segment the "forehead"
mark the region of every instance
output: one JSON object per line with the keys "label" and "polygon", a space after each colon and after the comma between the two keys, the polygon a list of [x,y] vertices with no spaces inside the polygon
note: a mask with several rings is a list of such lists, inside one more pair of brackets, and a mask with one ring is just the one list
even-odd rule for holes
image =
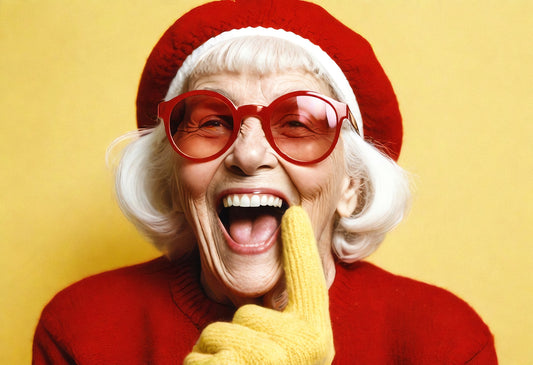
{"label": "forehead", "polygon": [[288,70],[290,71],[268,73],[268,74],[247,73],[229,72],[220,72],[213,74],[200,75],[190,79],[188,85],[188,91],[193,90],[210,90],[218,92],[226,96],[237,105],[248,104],[261,104],[266,105],[278,97],[290,92],[303,90],[310,91],[314,91],[332,97],[330,87],[323,80],[308,72],[296,70]]}

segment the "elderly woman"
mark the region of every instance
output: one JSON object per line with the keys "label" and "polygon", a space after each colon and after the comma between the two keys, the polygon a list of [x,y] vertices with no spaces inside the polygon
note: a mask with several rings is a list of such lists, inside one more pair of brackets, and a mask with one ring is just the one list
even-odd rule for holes
{"label": "elderly woman", "polygon": [[402,135],[401,119],[395,95],[369,44],[318,6],[295,0],[216,1],[196,8],[176,21],[160,39],[147,61],[140,84],[137,102],[139,137],[125,149],[116,176],[116,192],[124,213],[165,255],[160,259],[90,277],[60,292],[44,310],[34,339],[34,364],[280,364],[383,364],[404,363],[427,364],[496,364],[493,338],[487,327],[467,304],[444,290],[388,273],[361,260],[375,250],[388,231],[401,221],[410,198],[405,174],[396,163],[400,151]]}

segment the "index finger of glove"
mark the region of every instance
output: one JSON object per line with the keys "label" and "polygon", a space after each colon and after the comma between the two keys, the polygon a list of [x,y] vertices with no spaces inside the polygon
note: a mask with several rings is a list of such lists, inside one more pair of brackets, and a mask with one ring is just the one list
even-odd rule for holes
{"label": "index finger of glove", "polygon": [[321,262],[313,230],[308,215],[302,207],[294,206],[286,211],[282,219],[281,231],[283,246],[283,258],[289,302],[285,311],[296,312],[304,319],[314,321],[330,313],[323,313],[328,311],[328,301],[327,290]]}

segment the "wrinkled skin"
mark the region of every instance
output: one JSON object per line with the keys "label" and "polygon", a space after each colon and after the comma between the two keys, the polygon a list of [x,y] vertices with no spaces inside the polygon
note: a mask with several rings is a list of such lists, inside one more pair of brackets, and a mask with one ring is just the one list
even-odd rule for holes
{"label": "wrinkled skin", "polygon": [[[358,182],[353,181],[344,173],[343,150],[342,143],[338,143],[332,154],[317,164],[302,166],[287,162],[274,151],[266,139],[258,119],[251,117],[243,120],[239,137],[227,152],[214,160],[202,163],[193,163],[179,156],[176,170],[181,207],[196,236],[200,251],[202,268],[202,284],[207,294],[216,301],[240,306],[247,303],[255,303],[278,309],[284,306],[284,285],[281,258],[281,242],[278,237],[271,246],[261,252],[243,253],[232,249],[226,239],[218,215],[220,197],[230,190],[242,192],[265,191],[283,198],[289,206],[300,205],[308,212],[314,230],[327,284],[331,285],[335,275],[334,260],[331,250],[332,231],[336,214],[343,216],[350,214],[355,208],[357,200]],[[276,98],[291,91],[308,90],[331,96],[327,85],[310,74],[296,71],[260,75],[244,73],[221,73],[201,76],[189,81],[189,90],[204,89],[214,90],[227,96],[235,105],[256,104],[267,105]]]}

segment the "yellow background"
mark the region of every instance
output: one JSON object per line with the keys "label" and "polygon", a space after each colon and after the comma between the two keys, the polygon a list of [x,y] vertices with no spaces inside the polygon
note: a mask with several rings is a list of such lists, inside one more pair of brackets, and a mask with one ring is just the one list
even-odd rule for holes
{"label": "yellow background", "polygon": [[[372,43],[397,92],[405,121],[405,143],[400,163],[411,172],[417,189],[411,214],[399,229],[392,233],[371,260],[392,271],[445,287],[470,302],[493,330],[502,364],[533,364],[533,281],[532,207],[533,155],[531,16],[533,1],[334,0],[319,2],[341,20],[364,35]],[[181,12],[202,1],[172,1],[0,0],[0,174],[0,269],[0,364],[29,364],[32,335],[42,307],[61,288],[92,273],[150,259],[158,255],[123,218],[113,199],[111,175],[104,163],[105,147],[116,137],[134,128],[134,102],[138,81],[146,56],[161,34]]]}

